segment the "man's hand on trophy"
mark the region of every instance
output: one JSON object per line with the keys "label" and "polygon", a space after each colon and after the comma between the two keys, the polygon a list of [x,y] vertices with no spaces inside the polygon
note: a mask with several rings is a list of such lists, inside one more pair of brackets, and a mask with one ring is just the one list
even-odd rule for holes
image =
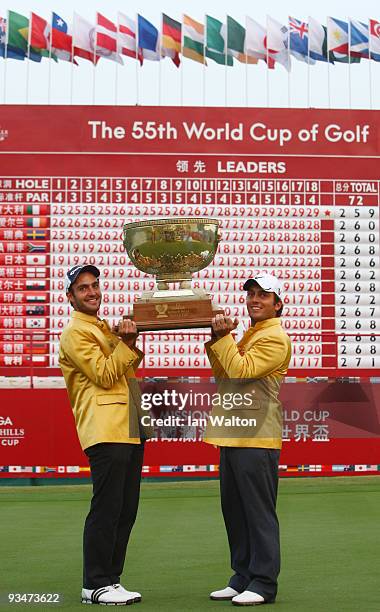
{"label": "man's hand on trophy", "polygon": [[124,343],[130,347],[134,347],[138,334],[136,323],[132,320],[128,318],[123,318],[114,329],[114,330]]}
{"label": "man's hand on trophy", "polygon": [[239,323],[238,319],[236,317],[233,321],[230,317],[228,317],[222,314],[217,314],[212,320],[212,335],[219,339],[227,335],[237,327]]}

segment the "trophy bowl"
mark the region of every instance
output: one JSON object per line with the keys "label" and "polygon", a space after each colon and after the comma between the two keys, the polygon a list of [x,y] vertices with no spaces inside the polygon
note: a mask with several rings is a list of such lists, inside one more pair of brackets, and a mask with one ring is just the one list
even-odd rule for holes
{"label": "trophy bowl", "polygon": [[[220,238],[219,233],[219,223],[216,219],[199,218],[169,218],[140,221],[125,224],[123,228],[123,244],[133,265],[142,272],[156,276],[158,290],[144,292],[134,304],[132,316],[139,331],[153,331],[167,329],[180,329],[209,327],[216,312],[213,306],[211,297],[202,288],[192,289],[191,284],[192,275],[207,267],[214,259]],[[180,283],[179,289],[169,289],[169,283]]]}
{"label": "trophy bowl", "polygon": [[123,243],[129,257],[136,268],[145,273],[155,275],[157,280],[159,289],[166,289],[168,282],[180,282],[183,288],[188,287],[193,274],[198,272],[209,265],[215,257],[219,240],[219,223],[216,219],[199,218],[169,218],[161,219],[147,220],[125,224],[123,228]]}

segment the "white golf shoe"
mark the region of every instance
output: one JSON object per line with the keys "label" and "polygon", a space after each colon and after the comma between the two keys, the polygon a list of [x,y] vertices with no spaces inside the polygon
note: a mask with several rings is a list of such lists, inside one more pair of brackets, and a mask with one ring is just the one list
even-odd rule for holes
{"label": "white golf shoe", "polygon": [[114,605],[129,605],[141,600],[141,595],[138,593],[128,592],[123,588],[121,589],[119,584],[117,589],[114,584],[107,586],[94,589],[82,589],[82,603],[85,604]]}
{"label": "white golf shoe", "polygon": [[228,600],[232,600],[233,597],[239,594],[239,592],[232,588],[228,586],[225,588],[220,590],[214,591],[210,594],[210,599],[215,600],[225,601]]}
{"label": "white golf shoe", "polygon": [[259,594],[246,590],[236,596],[232,597],[232,604],[236,605],[244,606],[255,605],[265,604],[265,599]]}

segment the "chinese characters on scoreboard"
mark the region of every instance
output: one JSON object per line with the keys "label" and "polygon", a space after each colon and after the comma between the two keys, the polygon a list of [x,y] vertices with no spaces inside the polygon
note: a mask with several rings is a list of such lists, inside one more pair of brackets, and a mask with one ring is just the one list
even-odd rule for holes
{"label": "chinese characters on scoreboard", "polygon": [[[376,345],[380,322],[379,219],[379,180],[368,181],[308,179],[214,178],[207,176],[205,163],[200,175],[169,177],[0,177],[0,365],[15,368],[30,364],[56,367],[59,337],[69,318],[70,309],[63,291],[63,278],[67,268],[83,261],[95,264],[101,269],[103,297],[102,316],[115,321],[128,312],[141,292],[153,288],[155,280],[132,267],[122,243],[122,226],[129,221],[170,216],[213,217],[221,221],[222,239],[213,264],[198,274],[193,282],[213,295],[215,304],[225,307],[226,313],[248,324],[242,285],[245,279],[265,270],[283,278],[286,297],[282,324],[295,340],[291,369],[314,370],[356,368],[362,371],[380,367],[380,350]],[[194,333],[147,334],[145,340],[146,368],[208,368],[201,344],[210,336],[201,330]]]}

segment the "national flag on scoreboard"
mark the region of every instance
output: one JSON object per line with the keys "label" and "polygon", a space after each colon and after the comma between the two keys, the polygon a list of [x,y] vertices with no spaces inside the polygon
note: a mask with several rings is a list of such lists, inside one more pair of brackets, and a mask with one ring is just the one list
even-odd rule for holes
{"label": "national flag on scoreboard", "polygon": [[26,265],[46,265],[46,260],[47,256],[45,255],[26,255]]}
{"label": "national flag on scoreboard", "polygon": [[78,473],[81,471],[88,471],[88,468],[81,470],[79,466],[66,466],[66,472],[69,473]]}
{"label": "national flag on scoreboard", "polygon": [[27,278],[28,277],[26,281],[25,286],[27,290],[36,291],[40,291],[46,290],[47,286],[47,281],[45,280],[29,280],[29,278],[35,278],[35,274],[31,277],[26,274]]}
{"label": "national flag on scoreboard", "polygon": [[26,277],[29,278],[45,278],[47,274],[47,272],[46,268],[42,267],[30,267],[26,268]]}
{"label": "national flag on scoreboard", "polygon": [[45,313],[45,306],[43,305],[30,305],[26,306],[26,315],[32,315],[30,316],[40,315],[44,315]]}
{"label": "national flag on scoreboard", "polygon": [[39,252],[40,253],[46,252],[47,248],[47,245],[42,243],[28,243],[28,252],[33,253]]}
{"label": "national flag on scoreboard", "polygon": [[310,470],[310,465],[306,464],[302,465],[298,465],[297,468],[299,472],[309,472]]}
{"label": "national flag on scoreboard", "polygon": [[26,235],[27,239],[36,240],[45,240],[47,237],[48,231],[46,230],[41,229],[37,230],[27,230]]}
{"label": "national flag on scoreboard", "polygon": [[46,355],[34,355],[34,353],[31,357],[31,360],[33,364],[36,364],[41,366],[44,365],[48,365],[48,356]]}
{"label": "national flag on scoreboard", "polygon": [[26,205],[24,209],[26,215],[46,215],[47,213],[47,206],[36,204],[32,204],[34,205]]}
{"label": "national flag on scoreboard", "polygon": [[33,467],[31,466],[21,466],[21,469],[23,473],[33,473]]}
{"label": "national flag on scoreboard", "polygon": [[49,226],[49,219],[45,217],[27,217],[26,220],[26,226],[29,227],[36,227],[45,228]]}
{"label": "national flag on scoreboard", "polygon": [[160,473],[173,472],[173,466],[169,465],[162,465],[160,466],[159,467],[159,471]]}
{"label": "national flag on scoreboard", "polygon": [[322,465],[310,465],[310,471],[322,471]]}
{"label": "national flag on scoreboard", "polygon": [[49,346],[47,342],[30,342],[32,343],[27,343],[25,346],[26,349],[28,354],[38,354],[43,355],[48,354],[49,350]]}
{"label": "national flag on scoreboard", "polygon": [[46,342],[50,339],[49,338],[47,333],[41,332],[32,331],[31,335],[28,334],[24,336],[25,341],[30,341],[34,343],[37,342]]}
{"label": "national flag on scoreboard", "polygon": [[0,466],[0,472],[3,473],[9,473],[9,466]]}
{"label": "national flag on scoreboard", "polygon": [[30,318],[26,319],[26,328],[29,329],[41,329],[46,327],[46,319],[44,318]]}
{"label": "national flag on scoreboard", "polygon": [[37,293],[39,294],[29,293],[31,294],[26,293],[25,298],[27,303],[44,303],[47,299],[47,294]]}

